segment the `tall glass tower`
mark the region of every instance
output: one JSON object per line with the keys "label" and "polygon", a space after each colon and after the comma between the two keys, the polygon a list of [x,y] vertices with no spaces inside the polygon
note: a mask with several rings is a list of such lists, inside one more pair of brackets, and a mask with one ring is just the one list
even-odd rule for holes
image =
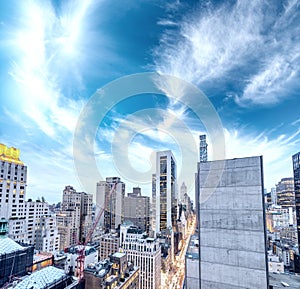
{"label": "tall glass tower", "polygon": [[295,197],[296,212],[297,226],[298,240],[298,244],[300,244],[300,152],[299,152],[292,156],[293,166],[294,179]]}
{"label": "tall glass tower", "polygon": [[176,183],[176,161],[171,151],[165,151],[157,152],[156,159],[156,200],[155,204],[156,208],[156,214],[155,231],[159,232],[175,225],[177,217],[177,206]]}

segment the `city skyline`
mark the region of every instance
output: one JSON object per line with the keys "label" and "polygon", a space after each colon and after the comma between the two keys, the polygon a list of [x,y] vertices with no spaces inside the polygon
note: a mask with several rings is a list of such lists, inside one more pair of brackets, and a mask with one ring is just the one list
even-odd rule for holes
{"label": "city skyline", "polygon": [[[80,184],[74,168],[72,147],[74,131],[80,113],[91,96],[100,88],[120,77],[136,73],[153,71],[174,75],[195,85],[206,95],[213,105],[222,122],[225,139],[226,158],[264,155],[264,183],[268,191],[283,178],[293,177],[292,156],[299,151],[300,118],[296,108],[299,104],[299,92],[300,43],[298,33],[300,8],[296,1],[253,1],[246,3],[239,1],[229,1],[225,4],[220,1],[142,1],[114,3],[107,1],[36,1],[1,2],[1,45],[0,73],[2,81],[1,94],[1,143],[21,150],[20,158],[28,168],[27,198],[37,199],[41,195],[50,203],[61,201],[61,192],[66,185],[72,185],[80,191],[86,191]],[[114,167],[111,146],[120,125],[130,129],[134,123],[140,124],[128,149],[129,159],[133,167],[139,171],[151,170],[151,160],[155,151],[172,150],[181,170],[180,147],[168,132],[169,125],[174,124],[177,117],[186,125],[194,138],[197,148],[200,134],[206,133],[204,126],[190,109],[165,95],[145,95],[141,103],[134,97],[128,98],[112,107],[101,124],[95,139],[95,154],[99,170],[105,170],[105,177],[121,177],[129,188],[140,185],[144,195],[151,196],[151,173],[149,173],[149,184],[140,184],[129,181]],[[212,160],[212,140],[208,133],[208,159]],[[149,108],[154,109],[153,115],[142,116],[135,114]],[[192,184],[187,183],[189,196],[194,196]],[[93,191],[86,192],[95,194],[97,180],[92,180]],[[149,126],[149,121],[157,124],[155,129]],[[195,155],[194,172],[196,167],[199,156]],[[181,126],[175,127],[180,135]]]}

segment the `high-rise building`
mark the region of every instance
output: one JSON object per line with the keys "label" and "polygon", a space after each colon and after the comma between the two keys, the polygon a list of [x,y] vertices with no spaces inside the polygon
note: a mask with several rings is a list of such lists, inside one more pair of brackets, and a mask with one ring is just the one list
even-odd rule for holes
{"label": "high-rise building", "polygon": [[[121,182],[120,177],[108,177],[105,181],[101,181],[97,183],[96,200],[97,208],[101,209],[105,206],[104,213],[99,222],[101,227],[107,229],[105,230],[116,229],[120,225],[121,225],[124,220],[124,205],[125,187],[125,183]],[[109,194],[115,183],[117,183],[116,188],[112,193],[110,197]]]}
{"label": "high-rise building", "polygon": [[57,224],[59,232],[61,236],[60,245],[60,250],[70,246],[78,244],[78,242],[83,242],[85,239],[87,233],[91,226],[92,222],[92,195],[82,192],[78,192],[71,186],[66,186],[63,192],[63,198],[60,213],[57,214]]}
{"label": "high-rise building", "polygon": [[282,178],[281,181],[276,184],[276,195],[277,205],[279,205],[283,208],[287,208],[292,207],[294,211],[295,209],[295,198],[294,183],[294,179],[292,178]]}
{"label": "high-rise building", "polygon": [[124,197],[124,220],[128,220],[130,221],[136,226],[140,228],[144,231],[149,232],[150,224],[150,198],[146,196],[142,196],[141,193],[141,189],[139,188],[133,188],[133,192]]}
{"label": "high-rise building", "polygon": [[[42,217],[50,217],[49,207],[48,203],[39,201],[35,201],[29,200],[31,201],[26,202],[26,214],[27,238],[25,242],[31,244],[35,244],[36,240],[36,232],[37,224]],[[54,227],[50,228],[54,230]]]}
{"label": "high-rise building", "polygon": [[176,225],[176,221],[178,217],[177,209],[176,180],[176,161],[171,151],[161,151],[156,153],[156,178],[155,205],[155,233],[168,229]]}
{"label": "high-rise building", "polygon": [[154,233],[156,230],[156,174],[152,174],[152,191],[151,208],[151,228]]}
{"label": "high-rise building", "polygon": [[0,144],[0,218],[4,218],[8,220],[9,236],[16,241],[22,241],[27,240],[26,211],[26,206],[25,201],[27,181],[27,168],[19,158],[21,151],[13,147],[9,148],[5,144]]}
{"label": "high-rise building", "polygon": [[122,224],[120,231],[120,246],[128,256],[128,259],[140,269],[139,284],[139,289],[156,289],[161,288],[161,248],[157,239],[147,237],[144,231],[140,229],[135,226],[128,224]]}
{"label": "high-rise building", "polygon": [[[19,158],[20,152],[17,148],[10,148],[0,143],[0,165],[1,169],[0,178],[0,217],[3,217],[9,221],[9,236],[14,240],[33,245],[37,242],[41,243],[48,242],[44,236],[50,232],[55,235],[54,245],[59,240],[59,236],[56,231],[55,224],[49,223],[46,227],[49,232],[44,229],[43,234],[39,237],[43,239],[37,240],[36,228],[41,218],[51,217],[48,203],[39,200],[35,202],[31,201],[25,202],[27,181],[27,168]],[[51,248],[48,246],[42,246],[42,248]]]}
{"label": "high-rise building", "polygon": [[277,205],[277,199],[276,188],[272,187],[270,192],[271,198],[271,202],[273,205]]}
{"label": "high-rise building", "polygon": [[100,241],[100,245],[98,249],[99,255],[99,259],[102,260],[106,259],[112,254],[113,254],[119,250],[119,237],[117,233],[110,232],[100,236],[99,243]]}
{"label": "high-rise building", "polygon": [[287,228],[293,227],[294,221],[294,215],[292,207],[287,208],[283,208],[279,206],[277,206],[266,211],[266,221],[267,229],[271,232],[277,231],[282,229]]}
{"label": "high-rise building", "polygon": [[80,232],[81,240],[84,241],[84,240],[92,226],[93,220],[93,194],[81,193],[81,207],[80,226]]}
{"label": "high-rise building", "polygon": [[199,154],[200,152],[200,162],[206,162],[208,158],[207,155],[207,147],[208,145],[206,141],[206,135],[200,135],[199,137],[200,141],[199,150],[200,148]]}
{"label": "high-rise building", "polygon": [[[199,138],[200,139],[199,150],[200,161],[198,164],[197,171],[199,171],[199,167],[200,163],[204,163],[207,162],[208,158],[207,149],[206,135],[200,135]],[[199,212],[199,194],[200,196],[199,187],[197,173],[195,175],[195,196],[196,222],[196,228],[198,228]]]}
{"label": "high-rise building", "polygon": [[253,288],[268,289],[268,269],[266,241],[263,172],[263,166],[262,157],[248,157],[227,160],[203,162],[198,164],[197,183],[200,194],[199,201],[199,252],[200,260],[199,273],[200,283],[198,288],[205,289],[211,288],[234,289]]}
{"label": "high-rise building", "polygon": [[295,200],[296,212],[297,227],[298,237],[298,244],[300,244],[300,152],[299,152],[292,156],[293,165],[294,183]]}
{"label": "high-rise building", "polygon": [[36,238],[36,244],[35,249],[39,251],[54,253],[60,250],[60,235],[58,234],[58,230],[56,226],[56,216],[45,216],[40,218],[39,218],[36,223],[36,228],[35,232]]}
{"label": "high-rise building", "polygon": [[180,203],[184,203],[185,197],[185,196],[187,193],[187,187],[184,182],[183,182],[180,188]]}

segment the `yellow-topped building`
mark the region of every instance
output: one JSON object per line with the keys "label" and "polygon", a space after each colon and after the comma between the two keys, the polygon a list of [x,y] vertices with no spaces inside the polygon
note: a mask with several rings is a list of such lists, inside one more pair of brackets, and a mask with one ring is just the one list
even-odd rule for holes
{"label": "yellow-topped building", "polygon": [[5,145],[0,143],[0,218],[4,218],[8,221],[9,229],[8,236],[15,241],[27,242],[28,238],[26,214],[27,210],[25,202],[27,181],[27,167],[19,158],[20,152],[21,151],[13,147],[8,147]]}
{"label": "yellow-topped building", "polygon": [[10,147],[10,148],[5,145],[0,143],[0,160],[10,162],[17,164],[24,165],[24,164],[19,158],[20,154],[20,150],[16,148],[12,147]]}

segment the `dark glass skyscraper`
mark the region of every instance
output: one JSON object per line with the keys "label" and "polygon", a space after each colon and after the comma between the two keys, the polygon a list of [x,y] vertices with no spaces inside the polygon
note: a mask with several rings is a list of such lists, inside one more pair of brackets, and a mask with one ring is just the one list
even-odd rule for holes
{"label": "dark glass skyscraper", "polygon": [[155,231],[158,232],[165,230],[172,227],[176,225],[176,221],[178,217],[177,210],[176,173],[176,161],[171,151],[162,151],[156,153],[156,168],[155,199],[153,203],[155,207],[153,211],[155,219]]}
{"label": "dark glass skyscraper", "polygon": [[298,242],[299,245],[300,235],[300,152],[298,152],[298,153],[292,156],[293,164],[294,181],[295,195],[296,214],[297,224]]}

